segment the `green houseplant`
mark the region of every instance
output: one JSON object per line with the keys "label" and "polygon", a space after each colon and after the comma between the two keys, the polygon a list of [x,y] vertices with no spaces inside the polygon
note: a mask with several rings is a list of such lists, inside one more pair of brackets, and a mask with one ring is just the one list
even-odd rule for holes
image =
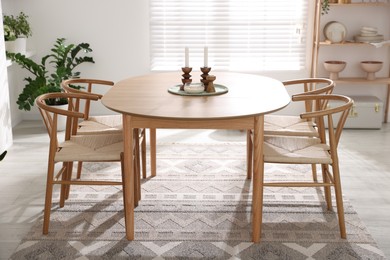
{"label": "green houseplant", "polygon": [[16,52],[26,53],[26,39],[30,36],[32,36],[32,30],[26,14],[20,11],[20,14],[16,16],[10,15],[3,15],[4,38],[6,45],[6,51],[11,52],[18,53]]}
{"label": "green houseplant", "polygon": [[3,15],[3,25],[6,26],[13,31],[16,37],[27,37],[32,36],[32,30],[30,24],[28,20],[28,16],[24,13],[20,11],[20,14],[16,16],[12,15]]}
{"label": "green houseplant", "polygon": [[[90,48],[88,43],[73,44],[65,45],[65,38],[58,38],[55,43],[50,53],[42,58],[40,64],[20,53],[7,53],[8,58],[30,72],[34,76],[24,78],[26,84],[18,98],[17,102],[19,109],[29,111],[34,104],[35,98],[42,94],[53,92],[61,92],[62,90],[60,84],[64,79],[75,78],[79,78],[81,72],[75,72],[74,69],[82,63],[95,63],[92,57],[85,55],[93,50]],[[50,105],[63,104],[63,100],[52,100]]]}

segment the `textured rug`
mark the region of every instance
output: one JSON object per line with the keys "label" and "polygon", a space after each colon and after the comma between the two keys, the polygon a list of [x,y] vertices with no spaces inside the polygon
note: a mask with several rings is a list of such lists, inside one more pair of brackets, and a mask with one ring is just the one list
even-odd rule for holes
{"label": "textured rug", "polygon": [[[135,211],[135,240],[130,242],[125,239],[122,195],[120,187],[71,187],[71,197],[63,208],[58,207],[58,193],[54,199],[49,235],[42,236],[42,220],[38,221],[23,240],[11,259],[268,259],[385,259],[384,255],[370,235],[348,201],[344,199],[347,234],[348,238],[344,240],[339,237],[338,221],[335,212],[327,211],[321,190],[312,188],[266,188],[261,243],[257,244],[251,243],[251,181],[246,179],[245,143],[224,144],[159,144],[157,158],[157,177],[142,180],[142,199]],[[266,180],[284,180],[300,178],[311,178],[311,166],[265,165]],[[84,163],[83,177],[93,174],[101,179],[111,175],[120,178],[120,168],[118,164],[106,163],[90,164]]]}

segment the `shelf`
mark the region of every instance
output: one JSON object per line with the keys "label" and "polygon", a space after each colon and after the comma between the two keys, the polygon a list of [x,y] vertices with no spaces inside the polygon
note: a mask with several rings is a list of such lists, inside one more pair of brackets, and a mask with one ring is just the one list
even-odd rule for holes
{"label": "shelf", "polygon": [[[368,46],[377,47],[389,46],[390,46],[390,41],[388,40],[386,40],[386,41],[374,43],[370,43],[358,42],[347,41],[342,43],[333,43],[325,41],[326,42],[320,42],[319,45],[322,46]],[[374,45],[379,45],[377,46]]]}
{"label": "shelf", "polygon": [[390,4],[389,3],[381,2],[363,2],[359,3],[347,3],[343,4],[335,3],[329,3],[329,6],[390,6]]}
{"label": "shelf", "polygon": [[390,79],[389,77],[385,77],[377,78],[374,80],[367,80],[366,78],[360,77],[352,77],[348,78],[339,78],[338,80],[334,80],[337,85],[337,83],[342,84],[354,83],[357,84],[390,84]]}
{"label": "shelf", "polygon": [[[26,51],[26,52],[25,56],[29,58],[30,57],[34,56],[35,55],[35,51]],[[14,64],[15,63],[12,63],[10,59],[6,59],[6,67],[8,67]]]}

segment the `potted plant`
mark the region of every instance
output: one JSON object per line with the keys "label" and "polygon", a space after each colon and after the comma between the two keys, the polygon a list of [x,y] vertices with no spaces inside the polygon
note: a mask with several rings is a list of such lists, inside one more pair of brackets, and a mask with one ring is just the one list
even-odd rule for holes
{"label": "potted plant", "polygon": [[30,36],[32,36],[32,30],[26,14],[22,12],[18,16],[8,15],[3,15],[4,35],[6,43],[6,49],[8,52],[19,53],[26,53],[26,39]]}
{"label": "potted plant", "polygon": [[[65,38],[58,38],[55,43],[50,53],[42,58],[40,64],[20,53],[7,53],[7,57],[12,61],[18,64],[23,68],[29,71],[34,77],[27,77],[23,80],[27,82],[22,92],[19,96],[17,102],[19,109],[29,111],[34,104],[35,98],[42,94],[53,92],[63,92],[60,84],[64,79],[75,78],[79,78],[81,72],[75,72],[74,69],[82,63],[94,63],[93,57],[83,55],[92,51],[88,43],[73,44],[65,45]],[[50,105],[63,104],[64,100],[52,100]]]}

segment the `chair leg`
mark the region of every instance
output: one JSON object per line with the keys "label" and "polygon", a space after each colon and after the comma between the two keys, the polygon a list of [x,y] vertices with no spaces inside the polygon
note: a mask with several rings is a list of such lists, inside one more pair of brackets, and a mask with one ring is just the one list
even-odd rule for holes
{"label": "chair leg", "polygon": [[141,195],[140,180],[140,173],[139,169],[137,165],[137,163],[134,163],[134,183],[134,206],[136,207],[141,199]]}
{"label": "chair leg", "polygon": [[48,164],[48,171],[47,176],[46,191],[45,200],[44,213],[43,230],[43,234],[48,234],[50,221],[50,217],[52,202],[53,181],[54,169],[54,165],[55,165],[54,161],[50,160]]}
{"label": "chair leg", "polygon": [[146,173],[146,129],[141,130],[143,131],[144,136],[142,140],[141,146],[141,150],[142,172],[142,176],[145,180],[146,176],[147,178]]}
{"label": "chair leg", "polygon": [[[325,200],[327,204],[327,208],[328,210],[332,210],[332,206],[331,191],[331,187],[329,186],[324,186],[324,188]],[[325,183],[330,183],[330,182],[329,178],[327,174],[329,171],[329,167],[327,164],[323,164],[321,165],[322,171],[322,175],[324,184]]]}
{"label": "chair leg", "polygon": [[[123,151],[120,155],[121,160],[120,164],[121,162],[121,171],[122,181],[122,185],[123,199],[127,194],[125,193],[124,180],[124,154]],[[126,205],[124,202],[124,212],[126,212]]]}
{"label": "chair leg", "polygon": [[82,161],[80,161],[78,162],[77,171],[77,179],[80,179],[81,177],[82,165]]}
{"label": "chair leg", "polygon": [[342,193],[341,183],[339,171],[339,167],[337,161],[335,164],[335,161],[332,165],[334,182],[335,192],[337,211],[339,223],[340,231],[341,238],[346,239],[346,231],[344,215],[344,211]]}
{"label": "chair leg", "polygon": [[252,178],[253,162],[253,147],[251,135],[251,130],[247,130],[247,146],[246,144],[247,152],[247,179],[251,179]]}
{"label": "chair leg", "polygon": [[[60,193],[60,198],[59,205],[61,208],[64,207],[65,201],[67,197],[68,188],[66,184],[61,184]],[[64,172],[63,172],[61,177],[62,181],[64,181],[68,180],[68,176],[69,162],[64,162],[63,165]]]}
{"label": "chair leg", "polygon": [[134,205],[137,206],[141,196],[140,191],[140,153],[139,146],[140,148],[139,139],[139,129],[134,129],[134,148],[133,146],[134,152],[133,162],[134,168],[133,166],[134,176],[134,185],[135,183],[134,192]]}
{"label": "chair leg", "polygon": [[[72,177],[73,167],[74,163],[73,162],[69,162],[68,167],[68,171],[67,180],[70,181]],[[69,199],[70,189],[71,185],[70,184],[66,186],[66,193],[65,193],[66,195],[65,200]]]}
{"label": "chair leg", "polygon": [[155,128],[151,128],[149,129],[150,133],[150,157],[151,173],[151,177],[155,177],[156,175],[156,130]]}
{"label": "chair leg", "polygon": [[316,164],[312,164],[311,166],[312,168],[312,174],[313,180],[314,182],[318,182],[317,173],[317,171]]}

